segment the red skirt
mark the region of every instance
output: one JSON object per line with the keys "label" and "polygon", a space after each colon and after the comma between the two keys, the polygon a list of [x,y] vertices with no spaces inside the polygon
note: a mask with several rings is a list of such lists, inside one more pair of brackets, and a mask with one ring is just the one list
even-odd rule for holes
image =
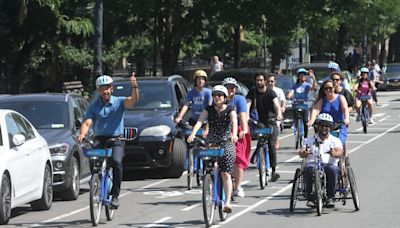
{"label": "red skirt", "polygon": [[[250,129],[248,129],[248,133],[243,138],[238,140],[235,145],[236,145],[236,157],[235,164],[240,168],[244,170],[249,166],[251,153],[251,140]],[[242,131],[241,130],[241,126],[238,126],[238,132]]]}

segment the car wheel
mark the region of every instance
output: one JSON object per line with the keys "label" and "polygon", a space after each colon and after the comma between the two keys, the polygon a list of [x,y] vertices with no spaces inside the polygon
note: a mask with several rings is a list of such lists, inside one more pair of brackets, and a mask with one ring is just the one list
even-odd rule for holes
{"label": "car wheel", "polygon": [[77,158],[73,156],[71,159],[70,164],[69,172],[67,176],[66,177],[67,182],[68,182],[67,188],[63,193],[62,191],[60,195],[61,199],[66,200],[75,200],[79,197],[80,187],[80,173],[79,164]]}
{"label": "car wheel", "polygon": [[0,189],[0,224],[3,225],[8,223],[11,216],[11,189],[10,185],[11,185],[8,175],[4,174],[3,173]]}
{"label": "car wheel", "polygon": [[33,210],[47,210],[51,207],[53,200],[53,189],[52,176],[51,169],[49,165],[46,165],[45,171],[44,174],[43,186],[42,195],[41,199],[31,202],[31,206]]}
{"label": "car wheel", "polygon": [[167,172],[166,177],[171,178],[179,178],[182,174],[185,169],[185,161],[186,145],[182,139],[178,138],[177,137],[174,141],[173,150],[171,156],[172,165],[169,167]]}

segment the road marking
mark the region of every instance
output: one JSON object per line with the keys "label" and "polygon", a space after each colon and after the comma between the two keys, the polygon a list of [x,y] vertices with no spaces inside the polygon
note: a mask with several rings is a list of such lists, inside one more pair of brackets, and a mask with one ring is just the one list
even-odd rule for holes
{"label": "road marking", "polygon": [[348,136],[370,136],[379,135],[379,133],[372,133],[364,134],[356,133],[358,134],[352,133],[348,133]]}
{"label": "road marking", "polygon": [[294,175],[295,171],[281,170],[279,170],[279,173],[287,173],[292,174],[293,173]]}
{"label": "road marking", "polygon": [[[278,140],[284,139],[290,137],[294,135],[290,133],[290,134],[284,136],[278,137]],[[254,150],[255,149],[256,149],[257,146],[254,146],[250,148]],[[257,141],[256,139],[255,141]]]}
{"label": "road marking", "polygon": [[374,117],[380,117],[386,115],[386,113],[377,113],[372,115]]}
{"label": "road marking", "polygon": [[346,141],[346,145],[348,143],[363,143],[366,141]]}
{"label": "road marking", "polygon": [[379,120],[379,122],[382,122],[390,117],[390,115],[387,116]]}
{"label": "road marking", "polygon": [[169,227],[171,226],[164,225],[159,223],[162,223],[172,218],[173,217],[165,217],[163,218],[162,218],[152,223],[145,226],[143,227]]}
{"label": "road marking", "polygon": [[181,211],[188,211],[195,208],[196,207],[201,205],[201,203],[198,203],[194,204],[188,207],[182,209]]}
{"label": "road marking", "polygon": [[[39,223],[48,223],[56,221],[70,216],[81,212],[86,210],[90,208],[90,206],[86,206],[86,207],[81,208],[61,215],[53,218],[51,219],[45,220]],[[170,180],[171,179],[165,179],[160,181],[159,181],[145,186],[138,189],[139,190],[143,190],[154,186]],[[133,193],[133,191],[129,191],[120,195],[119,198],[121,198],[132,193]]]}
{"label": "road marking", "polygon": [[247,208],[251,206],[249,205],[245,205],[235,204],[231,204],[232,207],[236,207],[241,208],[239,207],[243,208]]}
{"label": "road marking", "polygon": [[[239,217],[244,214],[263,204],[291,188],[293,184],[288,184],[288,185],[284,187],[280,190],[265,198],[251,206],[237,213],[236,213],[223,222],[222,222],[212,227],[219,227],[228,223]],[[349,151],[349,155],[350,154],[358,150],[363,146],[370,143],[383,136],[394,129],[399,128],[400,124],[397,124],[397,125],[378,135],[374,137],[362,144],[356,147]]]}

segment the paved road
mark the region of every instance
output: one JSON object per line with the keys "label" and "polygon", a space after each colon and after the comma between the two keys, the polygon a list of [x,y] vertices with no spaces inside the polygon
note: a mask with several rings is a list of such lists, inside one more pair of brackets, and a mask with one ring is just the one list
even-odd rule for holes
{"label": "paved road", "polygon": [[[322,216],[318,217],[315,211],[306,207],[304,202],[299,202],[294,213],[289,213],[289,201],[291,186],[289,182],[293,177],[294,171],[299,165],[300,160],[294,148],[294,139],[290,129],[286,129],[280,137],[282,147],[278,155],[280,179],[263,190],[259,188],[257,172],[253,164],[245,173],[245,198],[238,198],[233,204],[233,212],[225,222],[219,223],[217,218],[215,227],[316,227],[322,225],[329,227],[398,227],[400,223],[400,204],[397,197],[400,192],[400,173],[397,168],[400,160],[400,105],[399,92],[383,92],[378,95],[382,106],[377,108],[374,116],[377,124],[370,126],[368,134],[362,133],[361,124],[353,119],[349,130],[348,147],[359,190],[361,205],[361,211],[355,212],[351,199],[344,206],[337,202],[335,209],[324,209]],[[139,179],[135,176],[130,175],[123,183],[119,208],[113,221],[107,223],[103,217],[100,226],[105,227],[204,227],[201,203],[201,189],[186,190],[186,175],[178,179],[159,179],[155,178]],[[36,227],[91,227],[88,203],[89,194],[86,184],[78,201],[55,201],[50,211],[38,212],[31,212],[28,206],[15,209],[9,226]]]}

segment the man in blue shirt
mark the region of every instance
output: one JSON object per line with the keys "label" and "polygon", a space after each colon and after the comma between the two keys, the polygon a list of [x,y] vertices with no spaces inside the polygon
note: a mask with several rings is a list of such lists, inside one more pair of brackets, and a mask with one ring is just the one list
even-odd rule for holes
{"label": "man in blue shirt", "polygon": [[[124,126],[124,109],[131,109],[139,101],[139,93],[137,81],[134,75],[130,78],[132,87],[132,95],[129,97],[117,97],[112,95],[113,89],[112,85],[113,81],[111,77],[107,75],[102,75],[96,79],[96,85],[99,97],[94,101],[89,106],[80,130],[80,134],[77,141],[82,142],[92,124],[94,125],[95,147],[100,148],[104,148],[107,140],[111,138],[117,138],[123,136]],[[124,142],[117,139],[111,143],[113,152],[112,156],[113,178],[113,186],[110,194],[112,195],[112,201],[111,206],[114,208],[118,208],[119,204],[118,199],[122,178],[122,173],[123,169],[122,160],[124,156]]]}

